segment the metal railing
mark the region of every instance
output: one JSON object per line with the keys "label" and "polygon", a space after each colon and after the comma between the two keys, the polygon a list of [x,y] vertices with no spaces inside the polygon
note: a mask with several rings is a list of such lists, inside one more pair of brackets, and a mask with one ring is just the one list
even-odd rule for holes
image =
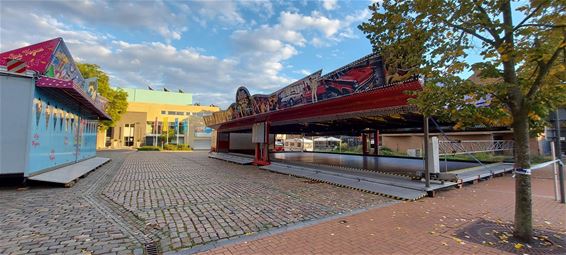
{"label": "metal railing", "polygon": [[505,151],[509,150],[513,150],[514,142],[511,140],[471,140],[461,141],[439,140],[439,155],[453,155],[486,152]]}

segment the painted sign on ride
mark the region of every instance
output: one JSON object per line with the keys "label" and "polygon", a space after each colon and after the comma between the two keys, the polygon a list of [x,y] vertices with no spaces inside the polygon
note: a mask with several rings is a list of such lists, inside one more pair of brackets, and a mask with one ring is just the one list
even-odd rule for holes
{"label": "painted sign on ride", "polygon": [[349,64],[322,76],[321,77],[322,70],[313,73],[269,95],[255,95],[251,96],[248,90],[242,86],[237,89],[236,96],[236,101],[224,111],[216,112],[211,116],[205,116],[204,119],[207,126],[209,126],[233,120],[244,117],[271,112],[330,99],[368,91],[380,88],[402,81],[410,79],[412,77],[405,77],[397,72],[397,69],[385,66],[380,56],[374,53],[359,59]]}

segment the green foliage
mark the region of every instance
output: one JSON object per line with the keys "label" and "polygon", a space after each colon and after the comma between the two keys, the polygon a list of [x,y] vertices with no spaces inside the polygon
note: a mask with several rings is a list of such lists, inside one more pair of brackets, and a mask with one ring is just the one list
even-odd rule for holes
{"label": "green foliage", "polygon": [[[387,65],[415,67],[411,70],[426,77],[426,88],[413,101],[425,114],[437,116],[456,123],[456,129],[481,124],[492,126],[510,126],[521,111],[527,113],[532,134],[542,133],[549,112],[557,107],[566,105],[565,63],[559,56],[564,57],[565,37],[565,23],[564,6],[558,1],[534,1],[518,3],[517,11],[524,13],[529,19],[516,21],[512,25],[504,16],[512,17],[509,1],[478,1],[474,0],[452,1],[436,1],[422,0],[400,1],[385,0],[369,7],[373,14],[369,21],[358,26],[367,36],[376,51],[381,53]],[[479,52],[483,59],[474,66],[483,82],[480,86],[455,76],[470,67],[467,56],[470,51]],[[484,107],[476,107],[477,101],[485,101]]]}
{"label": "green foliage", "polygon": [[164,143],[163,148],[164,150],[173,151],[191,151],[192,149],[187,145],[165,144]]}
{"label": "green foliage", "polygon": [[175,137],[175,130],[171,128],[169,128],[166,134],[162,132],[159,137],[160,139],[160,141],[167,141],[167,143],[170,143]]}
{"label": "green foliage", "polygon": [[136,149],[139,151],[160,151],[161,149],[159,147],[155,146],[143,146]]}
{"label": "green foliage", "polygon": [[113,127],[120,119],[122,115],[127,111],[128,102],[127,101],[127,93],[121,89],[114,89],[110,87],[108,75],[103,71],[102,71],[98,65],[85,63],[78,63],[77,65],[83,77],[89,78],[96,77],[98,81],[98,93],[105,98],[108,99],[107,107],[105,111],[109,114],[112,120],[108,121],[102,121],[100,124],[100,128],[104,130],[109,127]]}

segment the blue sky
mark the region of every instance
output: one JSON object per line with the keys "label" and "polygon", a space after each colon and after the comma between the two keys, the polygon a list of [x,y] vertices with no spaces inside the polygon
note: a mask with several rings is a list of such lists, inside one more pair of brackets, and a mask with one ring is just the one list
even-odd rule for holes
{"label": "blue sky", "polygon": [[[75,59],[81,62],[97,64],[111,76],[111,86],[161,89],[165,87],[171,90],[181,89],[194,94],[194,101],[205,105],[214,104],[226,107],[234,101],[236,87],[244,85],[253,93],[270,93],[292,82],[320,69],[327,73],[371,52],[371,44],[356,27],[371,16],[367,7],[375,0],[335,0],[263,1],[259,0],[165,1],[114,1],[92,0],[55,1],[5,0],[0,2],[0,52],[59,37],[64,39]],[[478,49],[471,49],[468,58],[470,64],[481,60]],[[524,18],[523,13],[516,12],[515,21]],[[472,73],[468,71],[460,76],[467,77]]]}
{"label": "blue sky", "polygon": [[154,88],[181,89],[195,94],[194,101],[203,104],[216,104],[225,107],[232,101],[237,87],[243,85],[249,88],[251,93],[268,93],[321,68],[324,74],[371,52],[370,43],[356,27],[369,18],[370,0],[340,1],[232,1],[228,0],[183,2],[179,1],[88,1],[3,1],[0,5],[0,50],[4,51],[57,37],[63,37],[75,59],[84,62],[99,64],[110,75],[112,86],[146,88],[148,84]]}

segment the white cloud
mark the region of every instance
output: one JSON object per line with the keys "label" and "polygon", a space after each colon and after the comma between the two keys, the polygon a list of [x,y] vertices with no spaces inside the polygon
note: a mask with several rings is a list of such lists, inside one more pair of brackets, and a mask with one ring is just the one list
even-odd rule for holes
{"label": "white cloud", "polygon": [[[285,11],[280,13],[275,25],[249,25],[238,11],[238,3],[231,1],[213,4],[209,2],[192,2],[187,5],[179,2],[166,3],[112,2],[95,2],[38,2],[32,8],[22,2],[3,3],[0,18],[0,50],[3,51],[62,36],[76,60],[100,65],[109,75],[113,86],[146,88],[148,84],[155,88],[166,87],[173,90],[180,89],[195,94],[195,101],[205,104],[212,103],[226,107],[234,100],[235,89],[240,85],[249,86],[251,93],[268,93],[293,81],[285,72],[294,68],[287,62],[298,54],[300,49],[309,45],[325,47],[353,35],[352,26],[369,14],[365,12],[354,13],[341,19],[330,18],[315,11],[308,15]],[[232,54],[221,58],[208,53],[209,49],[175,46],[170,41],[185,37],[187,19],[197,19],[206,24],[213,20],[223,23],[228,27],[239,27],[230,36],[226,44],[234,49]],[[145,42],[127,40],[119,31],[125,30],[155,33],[159,38]],[[255,5],[265,9],[267,14],[272,11],[270,2],[244,3],[243,5]],[[309,70],[302,69],[291,72],[303,75],[310,74]],[[226,28],[212,26],[211,31],[221,31]],[[104,30],[99,30],[101,23]],[[257,22],[262,24],[261,17]]]}
{"label": "white cloud", "polygon": [[306,69],[301,69],[293,72],[299,74],[306,76],[312,74],[312,72]]}
{"label": "white cloud", "polygon": [[336,19],[330,19],[321,15],[321,14],[317,12],[313,12],[310,16],[306,16],[296,13],[282,12],[280,16],[280,23],[284,28],[291,29],[295,29],[300,30],[310,28],[314,28],[319,30],[325,34],[325,36],[329,37],[335,34],[338,30],[340,26],[340,21]]}
{"label": "white cloud", "polygon": [[3,17],[5,11],[9,9],[16,9],[28,13],[35,13],[39,15],[48,15],[58,18],[62,17],[61,22],[76,24],[83,27],[87,27],[91,24],[101,25],[105,25],[136,30],[143,30],[147,29],[156,33],[167,39],[173,39],[177,40],[181,38],[183,32],[187,29],[185,25],[186,19],[186,15],[184,11],[188,11],[188,6],[180,4],[176,6],[178,13],[175,13],[171,7],[160,1],[150,2],[103,1],[99,0],[91,1],[37,1],[33,2],[25,1],[16,1],[4,2],[2,7]]}
{"label": "white cloud", "polygon": [[[234,25],[238,25],[244,23],[245,19],[241,16],[237,9],[237,4],[233,0],[215,1],[198,0],[193,2],[196,6],[197,11],[199,15],[208,20],[217,20],[225,24]],[[202,21],[206,24],[206,21]]]}
{"label": "white cloud", "polygon": [[322,5],[324,9],[328,10],[332,10],[336,8],[337,6],[337,0],[323,0],[323,5]]}

